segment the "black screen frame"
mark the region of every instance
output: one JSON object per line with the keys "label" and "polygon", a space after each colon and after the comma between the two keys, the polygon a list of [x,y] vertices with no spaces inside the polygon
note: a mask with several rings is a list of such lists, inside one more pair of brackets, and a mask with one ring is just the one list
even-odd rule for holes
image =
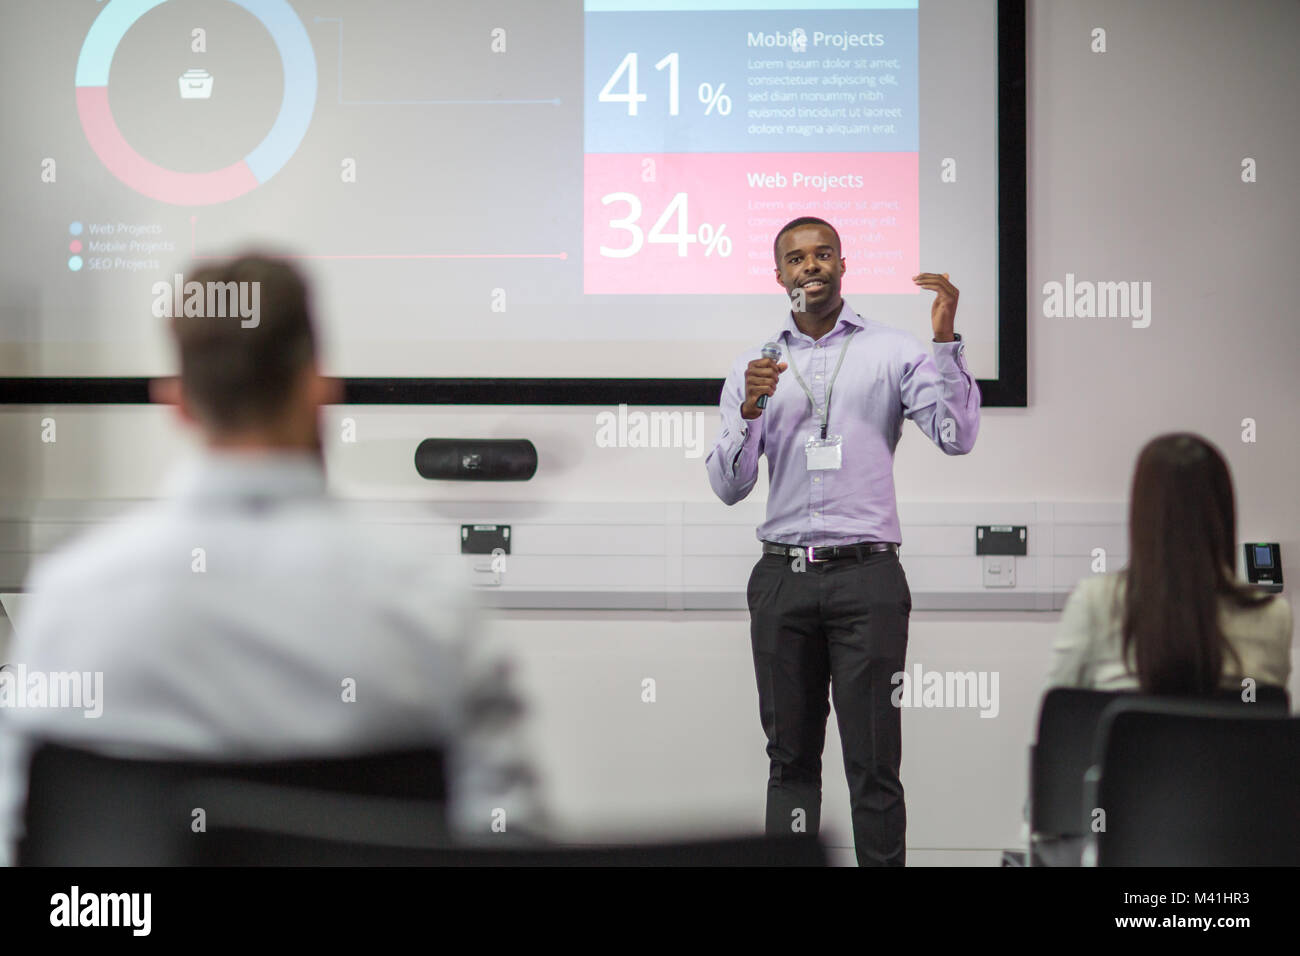
{"label": "black screen frame", "polygon": [[[1025,0],[998,0],[998,322],[998,378],[977,380],[983,407],[1027,407],[1027,328],[1026,71]],[[345,377],[343,405],[594,405],[715,406],[720,402],[723,379],[571,378],[365,378]],[[148,377],[30,377],[0,377],[0,404],[150,404]]]}

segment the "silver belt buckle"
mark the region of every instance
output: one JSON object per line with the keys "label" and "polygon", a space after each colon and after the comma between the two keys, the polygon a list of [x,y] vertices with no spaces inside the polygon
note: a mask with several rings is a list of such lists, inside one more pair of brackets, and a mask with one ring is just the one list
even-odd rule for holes
{"label": "silver belt buckle", "polygon": [[826,557],[819,559],[814,556],[816,550],[819,549],[810,546],[805,549],[806,554],[806,558],[809,563],[824,563],[832,559]]}

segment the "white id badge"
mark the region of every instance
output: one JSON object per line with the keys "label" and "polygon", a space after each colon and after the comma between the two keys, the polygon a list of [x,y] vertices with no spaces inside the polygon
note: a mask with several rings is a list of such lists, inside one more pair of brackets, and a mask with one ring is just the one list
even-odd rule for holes
{"label": "white id badge", "polygon": [[810,437],[806,440],[805,449],[807,464],[807,470],[840,470],[842,462],[842,436],[834,435],[824,439]]}

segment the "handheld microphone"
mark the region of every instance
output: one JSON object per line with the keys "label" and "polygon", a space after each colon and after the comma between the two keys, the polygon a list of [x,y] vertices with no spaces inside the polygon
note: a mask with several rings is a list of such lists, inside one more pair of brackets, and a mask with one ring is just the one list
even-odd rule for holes
{"label": "handheld microphone", "polygon": [[[775,342],[767,342],[761,350],[762,357],[772,360],[774,362],[779,362],[781,355],[780,347]],[[765,409],[769,396],[764,394],[757,399],[756,404],[759,409]]]}

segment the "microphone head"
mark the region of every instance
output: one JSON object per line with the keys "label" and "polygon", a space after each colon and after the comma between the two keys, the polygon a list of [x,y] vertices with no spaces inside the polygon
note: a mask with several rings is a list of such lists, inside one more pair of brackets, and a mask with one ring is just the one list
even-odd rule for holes
{"label": "microphone head", "polygon": [[775,362],[781,358],[781,349],[775,342],[768,342],[763,347],[761,351],[762,357],[769,359]]}

